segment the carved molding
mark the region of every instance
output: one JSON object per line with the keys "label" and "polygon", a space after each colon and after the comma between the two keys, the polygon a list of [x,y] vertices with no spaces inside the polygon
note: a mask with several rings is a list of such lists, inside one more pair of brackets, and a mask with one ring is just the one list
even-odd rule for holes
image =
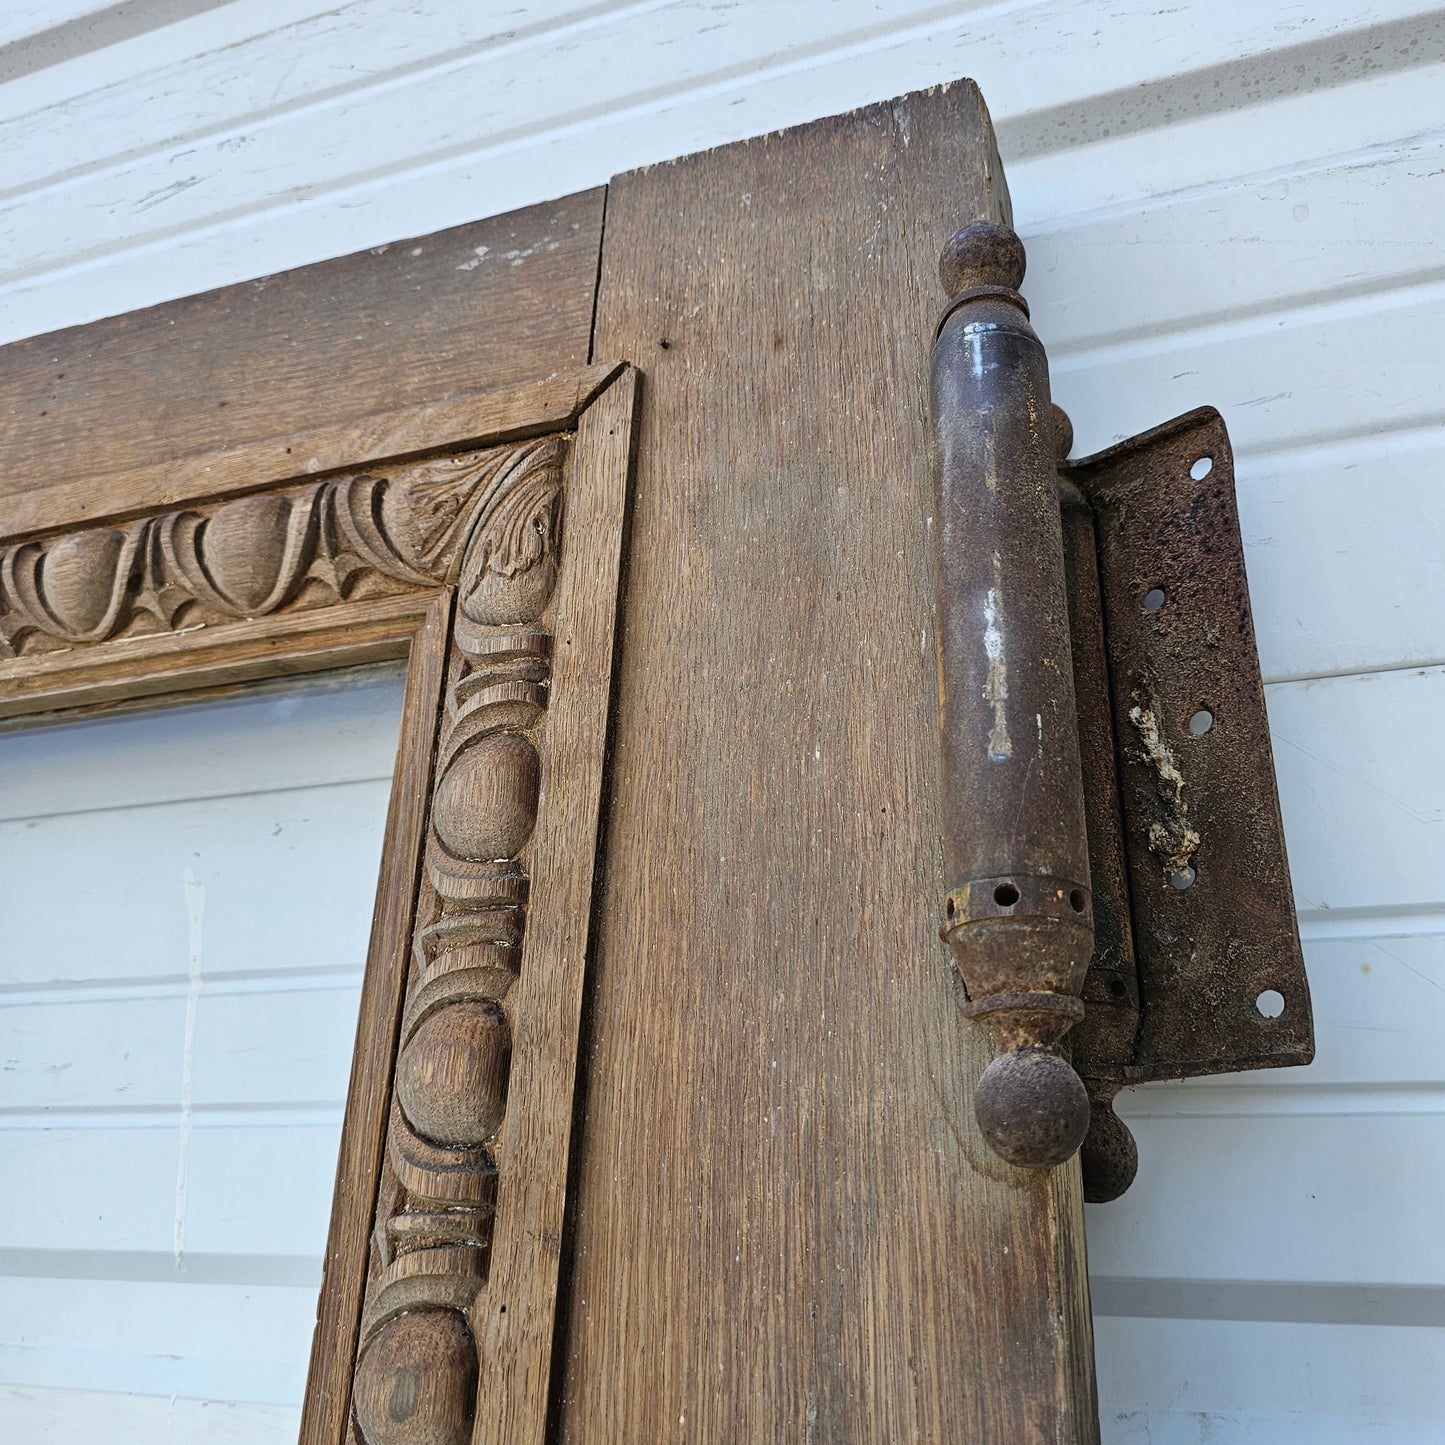
{"label": "carved molding", "polygon": [[367,1445],[462,1445],[471,1438],[480,1361],[467,1312],[486,1283],[499,1178],[493,1148],[506,1111],[512,1040],[506,998],[522,967],[530,881],[524,858],[537,818],[542,765],[534,737],[547,707],[553,637],[544,622],[556,580],[560,494],[559,474],[537,468],[524,483],[496,492],[483,525],[474,529],[459,568],[442,724],[431,790],[423,879],[399,1041],[353,1391],[353,1438]]}
{"label": "carved molding", "polygon": [[551,544],[555,530],[564,441],[550,438],[527,444],[468,452],[370,473],[338,476],[298,489],[249,495],[207,511],[187,509],[0,549],[0,657],[25,655],[214,622],[234,620],[456,581],[475,532],[485,522],[468,586],[479,621],[496,621],[529,590],[551,589]]}

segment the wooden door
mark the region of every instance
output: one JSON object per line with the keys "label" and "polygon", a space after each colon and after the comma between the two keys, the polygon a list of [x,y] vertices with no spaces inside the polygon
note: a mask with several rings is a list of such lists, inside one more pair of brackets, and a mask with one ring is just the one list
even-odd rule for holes
{"label": "wooden door", "polygon": [[[963,221],[1007,212],[1007,196],[978,91],[964,83],[619,178],[602,191],[5,348],[0,359],[5,544],[28,544],[33,577],[65,582],[33,603],[68,612],[70,654],[37,656],[17,629],[0,676],[11,710],[83,706],[410,650],[410,693],[303,1435],[307,1445],[445,1441],[1088,1441],[1096,1435],[1078,1169],[1015,1171],[989,1154],[974,1124],[969,1088],[991,1051],[959,1012],[960,989],[937,933],[942,883],[932,622],[932,544],[925,388],[942,243]],[[85,612],[109,536],[185,514],[209,519],[253,493],[295,507],[321,485],[379,478],[398,497],[434,459],[533,453],[550,437],[568,452],[547,721],[586,696],[587,727],[543,734],[538,828],[524,958],[576,964],[512,1038],[506,1109],[488,1123],[497,1212],[486,1259],[435,1210],[412,1209],[387,1150],[398,1038],[429,979],[414,887],[447,768],[468,562],[400,550],[414,573],[358,600],[345,577],[308,612],[236,604],[219,650],[147,622],[129,643]],[[383,1240],[401,1215],[452,1263],[390,1312],[366,1313],[395,1275]],[[477,1073],[444,1049],[418,1067],[440,1099],[425,1144],[465,1151],[447,1110],[476,1113]],[[431,1311],[442,1324],[376,1344],[381,1323]],[[501,785],[485,784],[462,807],[490,817]],[[469,621],[505,631],[533,623],[502,614]],[[630,456],[626,542],[619,507]],[[352,1390],[356,1350],[371,1373]]]}

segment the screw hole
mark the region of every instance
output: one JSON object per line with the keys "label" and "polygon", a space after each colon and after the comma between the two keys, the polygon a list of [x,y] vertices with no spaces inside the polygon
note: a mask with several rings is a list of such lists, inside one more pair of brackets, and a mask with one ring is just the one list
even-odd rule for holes
{"label": "screw hole", "polygon": [[1000,907],[1011,907],[1018,903],[1020,896],[1019,891],[1012,883],[1001,883],[994,889],[994,900]]}
{"label": "screw hole", "polygon": [[1127,993],[1127,987],[1124,981],[1120,978],[1116,977],[1109,978],[1108,986],[1110,994],[1116,998],[1123,998]]}
{"label": "screw hole", "polygon": [[1266,1019],[1274,1019],[1281,1016],[1285,1008],[1285,998],[1281,993],[1272,989],[1260,992],[1255,1001],[1255,1007],[1260,1016]]}
{"label": "screw hole", "polygon": [[1147,613],[1157,613],[1162,607],[1165,600],[1165,592],[1160,588],[1156,587],[1148,591],[1145,595],[1142,602],[1143,610]]}
{"label": "screw hole", "polygon": [[1202,481],[1210,475],[1214,463],[1210,457],[1205,456],[1198,459],[1190,466],[1189,476],[1196,481]]}
{"label": "screw hole", "polygon": [[1182,891],[1189,889],[1195,882],[1197,875],[1196,870],[1191,866],[1187,864],[1183,867],[1175,870],[1170,874],[1170,883],[1175,890]]}
{"label": "screw hole", "polygon": [[1086,899],[1082,890],[1075,888],[1069,893],[1069,901],[1073,911],[1082,913],[1084,911]]}
{"label": "screw hole", "polygon": [[1196,737],[1204,735],[1211,730],[1214,722],[1214,716],[1211,711],[1206,708],[1201,708],[1191,715],[1188,722],[1189,732]]}

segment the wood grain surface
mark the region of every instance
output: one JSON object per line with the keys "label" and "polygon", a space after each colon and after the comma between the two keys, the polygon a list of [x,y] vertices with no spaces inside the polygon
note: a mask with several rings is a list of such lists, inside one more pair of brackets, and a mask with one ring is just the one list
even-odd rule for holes
{"label": "wood grain surface", "polygon": [[547,768],[529,859],[533,882],[522,968],[508,1001],[513,1021],[513,1058],[507,1112],[496,1144],[499,1184],[490,1278],[471,1315],[482,1361],[474,1440],[542,1445],[547,1419],[583,988],[589,937],[625,503],[639,377],[629,369],[582,415],[574,448],[554,624],[553,694],[541,742]]}
{"label": "wood grain surface", "polygon": [[0,540],[7,541],[55,527],[70,527],[82,522],[123,520],[138,512],[252,491],[262,484],[327,473],[361,457],[377,460],[401,458],[434,447],[437,436],[450,438],[455,446],[498,442],[569,427],[586,404],[619,368],[615,363],[555,371],[543,378],[469,391],[437,401],[423,401],[362,416],[323,419],[319,412],[301,431],[225,444],[220,448],[180,456],[168,454],[120,471],[99,470],[5,498],[0,523]]}
{"label": "wood grain surface", "polygon": [[0,662],[0,719],[103,708],[171,694],[225,691],[259,679],[292,676],[406,657],[409,638],[432,605],[432,594],[414,591],[331,607],[132,639],[118,643],[51,652]]}
{"label": "wood grain surface", "polygon": [[[1008,207],[978,93],[966,83],[619,179],[610,198],[595,337],[588,334],[601,224],[600,193],[9,348],[0,359],[0,492],[13,535],[125,517],[266,482],[290,444],[341,456],[430,434],[408,409],[482,405],[489,429],[527,434],[525,392],[549,418],[581,407],[600,382],[589,355],[632,359],[644,372],[632,542],[621,601],[613,768],[600,823],[606,847],[589,948],[593,967],[569,1216],[561,1216],[584,915],[573,905],[543,940],[561,962],[516,1085],[549,1105],[506,1126],[524,1198],[499,1204],[495,1320],[474,1320],[483,1351],[476,1438],[539,1437],[546,1402],[557,1439],[633,1441],[1086,1441],[1095,1435],[1077,1173],[1020,1174],[990,1157],[973,1124],[968,1087],[988,1052],[958,1012],[959,988],[936,932],[941,899],[925,381],[942,240],[962,221]],[[381,598],[320,614],[217,627],[209,639],[126,639],[129,661],[21,659],[16,711],[243,679],[397,652],[419,620],[415,599]],[[395,973],[385,973],[363,1006],[365,1082],[355,1085],[336,1219],[343,1256],[363,1248],[386,1089],[374,1070],[396,1031]],[[324,1304],[307,1440],[330,1440],[345,1424],[344,1372],[361,1298],[349,1284]],[[456,258],[566,232],[557,249],[491,279]],[[415,871],[421,764],[403,758],[399,869]],[[567,662],[595,702],[608,687],[594,649]],[[595,766],[562,821],[589,835]],[[578,595],[577,626],[595,641],[612,621]],[[563,1279],[555,1361],[547,1308],[554,1261]],[[399,970],[404,926],[382,913],[383,951]],[[611,416],[607,455],[626,448]]]}
{"label": "wood grain surface", "polygon": [[985,113],[967,83],[619,178],[610,193],[595,347],[646,370],[619,655],[615,756],[605,818],[606,864],[591,1000],[566,1349],[557,1408],[564,1440],[1081,1442],[1096,1438],[1077,1170],[1016,1172],[990,1156],[973,1123],[969,1089],[989,1050],[958,1012],[959,990],[937,932],[942,903],[925,397],[941,244],[960,223],[1007,208]]}
{"label": "wood grain surface", "polygon": [[452,596],[447,590],[429,596],[426,613],[410,641],[401,731],[389,809],[340,1150],[325,1265],[300,1433],[301,1445],[330,1445],[344,1437],[375,1196],[385,1134],[390,1075],[409,960],[414,907],[444,675]]}
{"label": "wood grain surface", "polygon": [[[26,495],[175,458],[212,453],[333,423],[540,377],[587,364],[604,193],[595,189],[558,201],[11,345],[0,352],[0,505],[8,517]],[[25,526],[59,525],[76,519],[35,510]],[[131,488],[122,501],[132,509],[165,503]]]}

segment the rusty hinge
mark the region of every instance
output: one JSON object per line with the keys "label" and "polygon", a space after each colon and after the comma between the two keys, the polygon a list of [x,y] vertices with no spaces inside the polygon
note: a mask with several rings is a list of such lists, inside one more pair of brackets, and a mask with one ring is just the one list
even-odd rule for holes
{"label": "rusty hinge", "polygon": [[1134,1140],[1112,1109],[1116,1092],[1129,1083],[1309,1062],[1313,1055],[1312,1014],[1294,914],[1236,510],[1229,439],[1219,413],[1202,408],[1092,457],[1070,463],[1071,426],[1049,399],[1047,361],[1020,295],[1024,247],[1007,227],[977,222],[951,238],[939,266],[949,299],[934,342],[932,388],[938,479],[938,635],[945,862],[950,883],[943,930],[965,985],[968,1013],[992,1026],[999,1051],[979,1082],[974,1105],[986,1139],[1005,1160],[1030,1168],[1060,1164],[1081,1147],[1086,1198],[1114,1199],[1129,1186],[1138,1161]]}

